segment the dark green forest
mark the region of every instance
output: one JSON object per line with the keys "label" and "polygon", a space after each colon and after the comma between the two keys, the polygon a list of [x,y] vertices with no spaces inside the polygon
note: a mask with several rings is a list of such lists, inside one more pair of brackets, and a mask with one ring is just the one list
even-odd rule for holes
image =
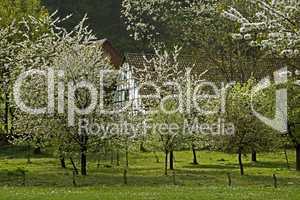
{"label": "dark green forest", "polygon": [[61,17],[67,16],[72,13],[72,17],[63,25],[67,28],[71,28],[75,26],[82,19],[85,14],[87,14],[89,19],[88,24],[94,31],[96,35],[99,39],[106,38],[110,40],[116,48],[123,52],[137,52],[143,49],[142,44],[137,43],[131,38],[127,32],[121,16],[121,0],[43,0],[43,5],[48,9],[50,13],[58,11],[57,15]]}

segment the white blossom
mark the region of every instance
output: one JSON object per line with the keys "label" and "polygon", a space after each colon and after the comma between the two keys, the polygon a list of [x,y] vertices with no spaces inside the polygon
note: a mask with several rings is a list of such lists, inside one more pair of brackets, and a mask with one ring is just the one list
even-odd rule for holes
{"label": "white blossom", "polygon": [[[272,0],[274,1],[256,0],[247,0],[251,3],[258,6],[259,10],[247,19],[238,11],[234,8],[230,8],[229,10],[223,12],[223,16],[227,18],[240,24],[241,26],[239,32],[243,34],[248,34],[255,33],[257,37],[251,39],[257,41],[263,49],[270,50],[277,52],[280,56],[286,56],[290,57],[298,55],[299,48],[300,44],[300,25],[298,19],[300,12],[300,3],[298,0],[282,1]],[[249,42],[253,45],[255,42],[251,41]],[[297,51],[291,50],[293,49]]]}

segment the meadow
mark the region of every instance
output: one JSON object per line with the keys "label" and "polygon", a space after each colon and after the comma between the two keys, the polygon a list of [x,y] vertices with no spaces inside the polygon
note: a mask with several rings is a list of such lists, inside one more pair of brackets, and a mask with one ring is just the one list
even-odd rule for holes
{"label": "meadow", "polygon": [[[19,200],[23,199],[30,200],[61,200],[70,199],[78,200],[85,199],[89,200],[104,199],[226,199],[295,199],[300,199],[300,174],[294,170],[294,151],[288,152],[291,167],[288,169],[283,152],[264,153],[258,154],[258,162],[254,163],[250,161],[250,156],[244,156],[245,176],[240,176],[236,154],[227,154],[219,152],[203,151],[198,152],[199,165],[191,165],[192,153],[187,151],[180,151],[175,153],[175,171],[169,170],[169,176],[163,175],[163,154],[158,154],[159,158],[158,164],[153,153],[140,153],[130,152],[127,185],[124,181],[123,175],[124,169],[122,159],[119,167],[110,160],[100,160],[100,166],[97,161],[92,159],[88,164],[88,176],[73,176],[72,167],[68,161],[66,170],[60,167],[58,159],[45,153],[31,158],[31,164],[27,163],[26,155],[22,148],[1,148],[0,153],[0,200]],[[277,178],[277,188],[274,187],[273,173]],[[228,173],[231,178],[231,186],[229,186]],[[72,184],[75,179],[76,185]],[[21,175],[24,171],[25,176]]]}

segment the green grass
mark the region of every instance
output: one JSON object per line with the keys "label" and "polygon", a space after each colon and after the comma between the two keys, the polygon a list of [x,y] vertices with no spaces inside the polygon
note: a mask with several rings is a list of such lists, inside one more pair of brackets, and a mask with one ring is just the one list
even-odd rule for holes
{"label": "green grass", "polygon": [[[156,163],[153,153],[130,153],[130,165],[128,173],[128,185],[123,185],[123,167],[118,167],[114,165],[109,169],[103,165],[109,165],[111,161],[103,161],[99,169],[95,160],[88,163],[88,176],[85,177],[81,176],[76,177],[77,187],[73,187],[72,178],[71,164],[67,162],[68,169],[64,170],[59,167],[59,161],[49,155],[34,157],[31,164],[27,164],[27,160],[22,148],[4,149],[0,149],[0,200],[17,200],[21,199],[28,200],[60,200],[69,199],[71,200],[92,199],[195,199],[290,199],[300,200],[300,174],[294,170],[294,152],[289,152],[290,163],[293,168],[287,169],[283,153],[270,153],[258,154],[259,163],[250,163],[250,157],[244,157],[246,175],[242,177],[239,174],[239,169],[236,160],[236,155],[217,152],[202,151],[197,154],[201,165],[191,165],[191,152],[175,152],[176,161],[175,164],[176,182],[177,186],[173,184],[173,179],[172,172],[169,170],[169,176],[163,176],[163,154],[159,154],[160,159],[160,163]],[[19,171],[20,167],[26,170],[26,182],[25,186],[22,185],[23,181]],[[278,189],[273,188],[273,174],[276,174],[278,178]],[[228,187],[227,178],[227,173],[230,173],[232,177],[232,187]]]}
{"label": "green grass", "polygon": [[19,200],[29,199],[32,200],[49,200],[58,199],[62,200],[66,199],[71,200],[105,200],[116,199],[114,200],[125,199],[131,200],[138,199],[144,199],[155,200],[159,199],[170,200],[190,200],[225,199],[223,200],[232,199],[246,200],[251,199],[269,199],[273,200],[277,199],[294,200],[299,200],[300,196],[299,192],[299,188],[295,187],[274,189],[270,188],[250,187],[245,188],[239,187],[235,188],[219,187],[198,187],[176,186],[145,187],[144,186],[138,187],[136,186],[132,187],[126,186],[108,187],[100,186],[98,187],[72,188],[17,188],[2,188],[1,191],[0,198],[4,200],[8,199]]}

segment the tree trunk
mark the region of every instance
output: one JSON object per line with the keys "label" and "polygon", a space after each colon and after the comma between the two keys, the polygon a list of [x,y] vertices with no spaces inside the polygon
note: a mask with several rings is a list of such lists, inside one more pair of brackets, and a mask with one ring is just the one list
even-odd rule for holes
{"label": "tree trunk", "polygon": [[110,154],[111,158],[110,156],[111,164],[112,166],[114,163],[114,152],[115,151],[111,150],[111,156]]}
{"label": "tree trunk", "polygon": [[29,143],[27,146],[27,163],[30,164],[31,164],[31,146]]}
{"label": "tree trunk", "polygon": [[8,90],[8,86],[7,86],[3,89],[5,90],[4,94],[5,92],[5,106],[4,117],[3,121],[4,119],[4,125],[5,135],[6,139],[9,133],[9,109],[10,111],[9,106],[10,108],[9,101],[10,101],[9,96],[9,92],[6,90]]}
{"label": "tree trunk", "polygon": [[[4,128],[5,134],[3,138],[3,141],[0,141],[1,143],[5,144],[9,144],[9,134],[11,129],[9,125],[12,127],[12,124],[10,124],[10,118],[12,109],[11,104],[10,94],[10,90],[11,80],[10,82],[11,76],[11,72],[9,68],[4,67],[2,73],[3,71],[1,78],[2,78],[6,79],[1,83],[4,83],[0,86],[2,86],[5,100],[4,105],[5,106],[3,116]],[[4,75],[7,74],[7,76]],[[3,67],[2,65],[1,67]]]}
{"label": "tree trunk", "polygon": [[170,163],[170,170],[174,170],[174,155],[173,151],[170,151],[170,155],[169,159]]}
{"label": "tree trunk", "polygon": [[8,90],[6,85],[4,82],[4,85],[2,85],[5,95],[5,101],[3,117],[4,132],[3,136],[1,133],[0,138],[0,145],[5,145],[9,144],[9,138],[8,140],[9,132],[9,113],[10,109],[9,102],[9,94],[7,90]]}
{"label": "tree trunk", "polygon": [[125,157],[125,164],[128,169],[129,166],[129,161],[128,148],[126,148]]}
{"label": "tree trunk", "polygon": [[141,142],[140,145],[140,151],[144,153],[147,152],[146,148],[144,146],[144,142]]}
{"label": "tree trunk", "polygon": [[123,176],[124,182],[124,184],[127,184],[128,182],[127,175],[128,169],[126,168],[124,168]]}
{"label": "tree trunk", "polygon": [[87,175],[87,162],[86,151],[85,147],[81,147],[81,153],[80,151],[81,159],[81,173],[83,176]]}
{"label": "tree trunk", "polygon": [[238,158],[240,170],[240,173],[243,177],[244,173],[244,168],[242,160],[242,151],[240,148],[238,151]]}
{"label": "tree trunk", "polygon": [[193,164],[198,165],[197,158],[195,145],[193,143],[192,147],[193,157]]}
{"label": "tree trunk", "polygon": [[257,162],[257,153],[255,149],[253,149],[252,152],[252,157],[251,155],[252,159],[252,162]]}
{"label": "tree trunk", "polygon": [[73,172],[74,170],[77,176],[79,173],[77,168],[71,156],[70,159],[70,160],[73,167]]}
{"label": "tree trunk", "polygon": [[41,155],[42,153],[41,147],[37,147],[35,148],[33,153],[36,155]]}
{"label": "tree trunk", "polygon": [[66,168],[65,159],[63,156],[60,156],[60,161],[61,167],[65,169]]}
{"label": "tree trunk", "polygon": [[165,175],[168,175],[168,152],[169,151],[165,150]]}
{"label": "tree trunk", "polygon": [[125,149],[125,165],[128,170],[129,164],[129,149],[128,142],[128,138],[126,138]]}
{"label": "tree trunk", "polygon": [[109,160],[108,155],[109,157],[108,153],[108,149],[107,144],[105,144],[104,149],[104,160],[107,161]]}
{"label": "tree trunk", "polygon": [[287,143],[284,147],[284,151],[286,163],[288,169],[290,169],[289,161],[287,151]]}
{"label": "tree trunk", "polygon": [[60,163],[62,168],[66,168],[65,159],[63,151],[63,147],[64,146],[60,145],[58,151],[59,149],[59,157]]}
{"label": "tree trunk", "polygon": [[86,156],[87,150],[87,137],[86,135],[82,135],[80,136],[81,140],[80,153],[81,171],[81,174],[84,176],[88,175],[87,174],[87,154]]}
{"label": "tree trunk", "polygon": [[120,166],[120,157],[119,153],[120,155],[119,150],[117,150],[116,155],[116,160],[117,164],[115,165]]}
{"label": "tree trunk", "polygon": [[100,156],[98,156],[97,163],[97,167],[99,170],[100,166]]}
{"label": "tree trunk", "polygon": [[296,147],[296,170],[299,171],[300,171],[300,144],[297,144]]}

